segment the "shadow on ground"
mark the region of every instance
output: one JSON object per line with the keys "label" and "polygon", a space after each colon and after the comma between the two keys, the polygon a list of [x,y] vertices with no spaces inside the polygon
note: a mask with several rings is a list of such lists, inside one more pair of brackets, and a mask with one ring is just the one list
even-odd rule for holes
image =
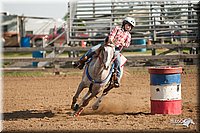
{"label": "shadow on ground", "polygon": [[53,111],[47,110],[40,111],[34,110],[27,110],[25,111],[16,111],[5,113],[3,113],[3,120],[7,121],[12,120],[23,119],[38,118],[42,118],[46,117],[50,118],[54,116],[55,114],[51,112]]}

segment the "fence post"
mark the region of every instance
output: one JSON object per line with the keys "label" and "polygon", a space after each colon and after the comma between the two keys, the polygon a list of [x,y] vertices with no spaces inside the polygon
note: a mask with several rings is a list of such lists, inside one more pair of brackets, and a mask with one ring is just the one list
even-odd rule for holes
{"label": "fence post", "polygon": [[[155,16],[154,18],[154,24],[153,29],[154,27],[153,36],[153,45],[155,45],[156,39],[156,25]],[[152,55],[156,55],[156,49],[154,47],[152,50]]]}
{"label": "fence post", "polygon": [[197,21],[198,25],[198,36],[197,40],[200,44],[200,0],[194,7],[195,11],[196,9],[197,14],[197,18],[198,20],[197,19],[198,23]]}

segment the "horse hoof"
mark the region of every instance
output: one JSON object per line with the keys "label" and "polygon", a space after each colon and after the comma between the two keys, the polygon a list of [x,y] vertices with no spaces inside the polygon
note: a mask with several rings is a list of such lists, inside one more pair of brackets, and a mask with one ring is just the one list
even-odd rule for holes
{"label": "horse hoof", "polygon": [[92,108],[93,110],[97,110],[99,108],[99,104],[100,102],[93,104]]}
{"label": "horse hoof", "polygon": [[75,111],[77,111],[79,109],[79,105],[77,104],[73,104],[75,105],[71,108]]}
{"label": "horse hoof", "polygon": [[96,110],[100,107],[98,106],[92,106],[93,111],[94,110]]}

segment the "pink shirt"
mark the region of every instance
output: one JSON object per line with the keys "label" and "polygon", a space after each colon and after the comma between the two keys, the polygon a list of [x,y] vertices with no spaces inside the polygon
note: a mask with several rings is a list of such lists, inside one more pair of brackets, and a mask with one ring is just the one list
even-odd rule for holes
{"label": "pink shirt", "polygon": [[114,45],[118,47],[123,47],[121,46],[125,47],[129,47],[130,45],[131,39],[131,35],[128,31],[124,31],[121,27],[117,26],[113,29],[112,30],[109,36],[110,40],[114,43]]}

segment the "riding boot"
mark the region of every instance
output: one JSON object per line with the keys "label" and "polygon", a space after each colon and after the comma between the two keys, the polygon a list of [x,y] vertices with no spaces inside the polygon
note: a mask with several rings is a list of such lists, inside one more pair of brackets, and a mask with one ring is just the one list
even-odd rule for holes
{"label": "riding boot", "polygon": [[114,68],[114,75],[113,73],[114,78],[113,76],[114,82],[114,87],[117,88],[120,86],[119,79],[119,77],[117,75],[117,70],[118,69]]}
{"label": "riding boot", "polygon": [[88,57],[86,56],[84,56],[78,61],[74,63],[76,64],[72,65],[76,68],[83,69],[84,66],[86,61],[87,61]]}
{"label": "riding boot", "polygon": [[117,88],[120,86],[119,78],[116,78],[116,80],[114,80],[114,87]]}
{"label": "riding boot", "polygon": [[75,62],[75,64],[73,65],[76,69],[78,66],[79,69],[83,69],[84,66],[86,61],[92,57],[95,53],[95,51],[93,51],[89,50],[88,52],[81,57],[79,61]]}

